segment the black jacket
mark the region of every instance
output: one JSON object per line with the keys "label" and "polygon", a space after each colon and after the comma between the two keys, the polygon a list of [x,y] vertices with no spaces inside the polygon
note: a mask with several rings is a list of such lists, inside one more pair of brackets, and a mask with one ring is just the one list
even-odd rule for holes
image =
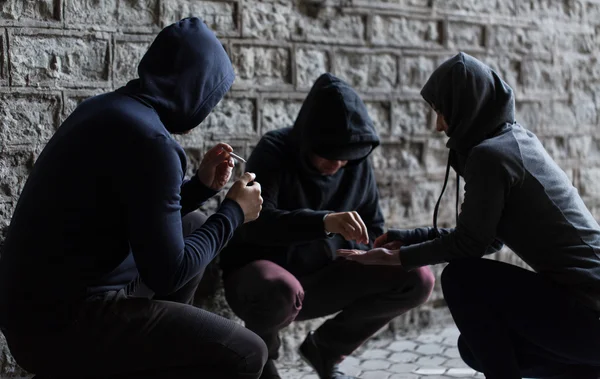
{"label": "black jacket", "polygon": [[[356,92],[344,82],[330,74],[324,74],[316,82],[305,100],[293,128],[280,129],[266,133],[252,153],[247,164],[247,170],[256,173],[258,182],[262,185],[263,209],[258,219],[241,227],[221,255],[221,265],[226,275],[230,270],[254,260],[265,259],[275,262],[297,275],[309,273],[325,265],[336,257],[334,252],[339,248],[368,248],[345,240],[339,235],[327,237],[324,228],[323,218],[329,212],[358,211],[368,228],[370,242],[383,233],[384,220],[378,202],[378,192],[372,166],[367,158],[373,148],[379,146],[379,140],[365,106]],[[333,151],[341,150],[366,151],[362,157],[351,161],[334,175],[324,176],[317,172],[308,161],[308,153],[317,151],[322,157]]]}

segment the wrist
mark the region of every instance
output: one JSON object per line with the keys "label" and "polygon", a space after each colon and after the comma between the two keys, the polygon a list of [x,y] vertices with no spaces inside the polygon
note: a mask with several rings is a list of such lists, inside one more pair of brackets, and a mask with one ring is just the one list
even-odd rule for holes
{"label": "wrist", "polygon": [[329,214],[325,214],[323,218],[323,229],[326,235],[327,236],[329,237],[333,235],[333,233],[329,232],[327,229],[326,218],[331,214],[327,213]]}

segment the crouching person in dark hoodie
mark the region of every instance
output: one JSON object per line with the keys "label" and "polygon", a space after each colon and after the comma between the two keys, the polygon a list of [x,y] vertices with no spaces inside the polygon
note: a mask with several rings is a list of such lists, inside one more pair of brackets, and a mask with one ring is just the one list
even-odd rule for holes
{"label": "crouching person in dark hoodie", "polygon": [[378,191],[372,167],[367,157],[380,143],[363,102],[355,91],[341,80],[329,74],[323,74],[315,83],[304,102],[293,128],[285,128],[265,133],[248,160],[247,169],[255,172],[262,185],[263,209],[259,218],[239,229],[220,257],[227,299],[235,313],[245,321],[246,326],[262,337],[267,345],[270,358],[260,378],[279,378],[273,361],[277,359],[280,342],[277,332],[295,320],[306,320],[341,312],[310,333],[300,347],[300,353],[316,371],[321,379],[335,379],[351,378],[340,373],[337,364],[395,317],[425,302],[432,290],[434,280],[429,268],[420,268],[409,273],[401,267],[386,267],[366,266],[343,259],[336,259],[336,250],[342,248],[369,248],[376,237],[383,233],[384,220],[379,205]]}
{"label": "crouching person in dark hoodie", "polygon": [[[465,54],[459,54],[441,65],[431,76],[421,93],[438,114],[437,129],[450,136],[447,145],[450,151],[446,180],[451,166],[465,181],[465,196],[455,229],[437,230],[435,210],[433,228],[390,231],[375,242],[376,248],[368,252],[354,251],[339,252],[353,260],[367,264],[399,266],[412,270],[428,265],[450,262],[443,272],[441,282],[445,298],[461,334],[458,343],[463,361],[490,379],[544,378],[597,379],[600,371],[600,228],[566,175],[548,154],[536,136],[515,122],[513,91],[494,71],[476,59]],[[533,268],[533,272],[506,263],[480,258],[501,248],[504,243]]]}
{"label": "crouching person in dark hoodie", "polygon": [[[262,201],[258,182],[247,186],[256,177],[248,172],[232,186],[217,212],[207,219],[194,212],[205,201],[220,191],[230,178],[233,164],[230,145],[220,144],[207,152],[195,176],[185,182],[186,155],[170,134],[185,133],[200,124],[229,89],[234,79],[233,68],[220,42],[201,20],[190,17],[168,27],[158,35],[139,65],[139,77],[116,91],[91,98],[79,105],[50,140],[35,164],[17,204],[2,250],[0,262],[0,325],[16,360],[23,368],[44,378],[259,378],[266,359],[266,345],[257,335],[236,323],[189,305],[204,269],[231,237],[237,227],[258,217]],[[154,294],[153,298],[130,297],[140,279]]]}

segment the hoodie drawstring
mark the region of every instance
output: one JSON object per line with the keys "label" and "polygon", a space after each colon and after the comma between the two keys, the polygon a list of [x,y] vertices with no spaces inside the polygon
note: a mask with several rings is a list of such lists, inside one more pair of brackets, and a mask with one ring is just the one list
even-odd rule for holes
{"label": "hoodie drawstring", "polygon": [[[449,173],[451,164],[451,157],[452,151],[449,152],[444,182],[441,193],[438,199],[434,209],[433,222],[433,226],[437,237],[442,236],[437,226],[437,219],[440,203],[446,188],[449,177]],[[460,177],[457,172],[456,196],[455,211],[456,223],[458,223],[458,214],[460,187]]]}

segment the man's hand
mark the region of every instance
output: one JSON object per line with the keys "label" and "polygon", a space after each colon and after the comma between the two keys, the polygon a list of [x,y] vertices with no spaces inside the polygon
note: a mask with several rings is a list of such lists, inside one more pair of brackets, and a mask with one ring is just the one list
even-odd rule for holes
{"label": "man's hand", "polygon": [[375,248],[379,248],[381,247],[390,250],[397,250],[403,245],[402,241],[398,240],[394,241],[388,241],[389,237],[388,238],[388,233],[386,233],[375,239],[373,247]]}
{"label": "man's hand", "polygon": [[234,165],[234,161],[230,154],[234,149],[229,145],[224,143],[219,143],[208,151],[204,156],[197,172],[198,179],[207,187],[213,190],[218,191],[222,189],[230,179]]}
{"label": "man's hand", "polygon": [[[261,185],[257,182],[253,182],[256,177],[256,175],[252,173],[245,173],[240,179],[235,182],[227,193],[226,197],[237,202],[243,210],[245,219],[244,222],[249,222],[258,218],[262,207],[263,200],[261,196]],[[247,185],[252,181],[252,185]]]}
{"label": "man's hand", "polygon": [[354,240],[358,243],[366,244],[369,242],[369,238],[366,226],[358,213],[354,211],[350,212],[331,213],[324,218],[325,230],[330,233],[341,234],[347,241]]}
{"label": "man's hand", "polygon": [[401,265],[399,254],[399,250],[391,250],[384,248],[375,248],[368,251],[359,250],[343,249],[337,250],[338,256],[367,265]]}

